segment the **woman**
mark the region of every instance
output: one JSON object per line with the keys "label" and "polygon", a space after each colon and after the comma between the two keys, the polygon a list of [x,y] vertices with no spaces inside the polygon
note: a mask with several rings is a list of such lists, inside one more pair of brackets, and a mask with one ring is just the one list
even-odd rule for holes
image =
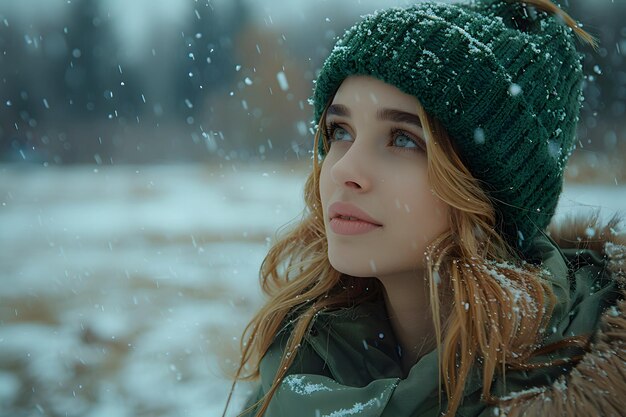
{"label": "woman", "polygon": [[525,1],[485,0],[467,5],[421,3],[405,9],[389,9],[373,13],[345,33],[326,60],[317,81],[313,100],[317,130],[314,147],[318,153],[305,187],[306,213],[302,221],[271,248],[261,267],[262,288],[270,298],[245,330],[238,379],[260,379],[260,384],[242,412],[249,416],[414,416],[621,415],[626,404],[626,320],[624,316],[624,237],[617,234],[618,217],[601,226],[597,215],[548,228],[562,187],[563,168],[572,149],[580,105],[583,74],[573,34],[594,45],[594,40],[549,0]]}

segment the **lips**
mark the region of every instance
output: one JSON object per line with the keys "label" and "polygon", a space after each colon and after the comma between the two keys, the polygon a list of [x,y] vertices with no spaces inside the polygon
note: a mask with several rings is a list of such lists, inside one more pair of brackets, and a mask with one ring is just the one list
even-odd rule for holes
{"label": "lips", "polygon": [[330,219],[337,217],[342,217],[346,218],[351,217],[355,220],[367,222],[373,224],[377,226],[382,226],[382,224],[375,219],[370,216],[364,211],[355,205],[350,203],[340,202],[335,202],[329,206],[329,215]]}

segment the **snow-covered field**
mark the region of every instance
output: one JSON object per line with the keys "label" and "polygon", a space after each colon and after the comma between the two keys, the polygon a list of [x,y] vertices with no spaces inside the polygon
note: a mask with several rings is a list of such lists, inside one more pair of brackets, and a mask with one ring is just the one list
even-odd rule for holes
{"label": "snow-covered field", "polygon": [[[248,167],[244,165],[205,166],[201,165],[37,168],[6,165],[0,167],[0,416],[78,416],[103,417],[152,416],[220,416],[231,384],[225,374],[234,368],[240,332],[262,300],[257,284],[259,266],[276,231],[287,222],[298,219],[303,207],[302,190],[309,161],[301,161],[300,165]],[[626,206],[626,186],[567,186],[557,215],[590,206],[601,206],[606,216]],[[234,415],[249,388],[242,384],[238,389],[229,415]]]}

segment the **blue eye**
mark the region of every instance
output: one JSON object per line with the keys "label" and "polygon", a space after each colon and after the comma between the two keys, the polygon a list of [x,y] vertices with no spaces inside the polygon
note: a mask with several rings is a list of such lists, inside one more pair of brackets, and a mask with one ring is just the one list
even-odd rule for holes
{"label": "blue eye", "polygon": [[345,139],[350,136],[346,130],[335,123],[331,122],[327,131],[327,137],[330,142],[337,141],[341,141]]}
{"label": "blue eye", "polygon": [[336,140],[343,140],[346,136],[350,136],[349,135],[345,129],[338,127],[340,128],[335,129],[333,133],[334,133],[334,137],[332,137]]}
{"label": "blue eye", "polygon": [[[397,146],[401,147],[410,148],[416,148],[418,147],[414,140],[413,140],[406,135],[400,132],[398,134],[393,136],[393,142],[398,145]],[[400,139],[399,138],[403,140],[397,140],[395,139]],[[409,146],[404,146],[407,145]]]}
{"label": "blue eye", "polygon": [[421,152],[426,152],[425,142],[419,137],[415,137],[401,129],[392,129],[391,134],[391,143],[395,149],[400,151]]}

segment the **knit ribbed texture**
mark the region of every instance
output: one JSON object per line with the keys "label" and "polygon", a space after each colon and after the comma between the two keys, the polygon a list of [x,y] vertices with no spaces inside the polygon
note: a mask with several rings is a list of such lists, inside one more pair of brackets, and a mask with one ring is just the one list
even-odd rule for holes
{"label": "knit ribbed texture", "polygon": [[[467,4],[448,4],[433,2],[421,2],[407,8],[393,8],[375,12],[347,30],[326,59],[315,85],[312,101],[315,110],[314,123],[318,125],[324,108],[346,76],[361,74],[374,76],[417,98],[428,113],[440,120],[450,135],[472,175],[481,181],[496,208],[499,230],[511,245],[524,252],[536,234],[547,227],[554,213],[562,188],[564,167],[571,152],[582,99],[582,54],[576,51],[573,31],[558,18],[542,11],[502,0],[483,0]],[[318,152],[323,158],[324,150],[321,140]]]}

